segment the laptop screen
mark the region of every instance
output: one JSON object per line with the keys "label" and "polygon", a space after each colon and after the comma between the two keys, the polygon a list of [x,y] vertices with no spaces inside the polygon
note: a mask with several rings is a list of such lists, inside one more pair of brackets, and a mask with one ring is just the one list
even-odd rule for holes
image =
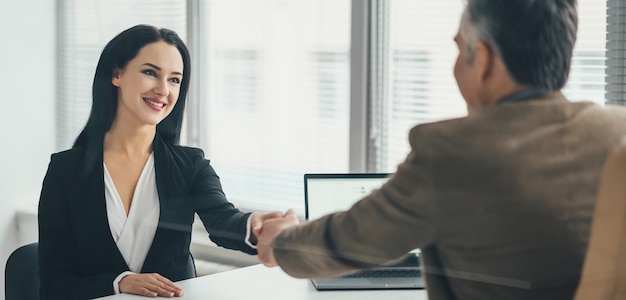
{"label": "laptop screen", "polygon": [[330,213],[342,210],[347,210],[355,203],[371,193],[374,189],[378,189],[387,181],[391,174],[387,173],[354,173],[350,174],[304,174],[305,190],[305,207],[306,219],[316,219]]}

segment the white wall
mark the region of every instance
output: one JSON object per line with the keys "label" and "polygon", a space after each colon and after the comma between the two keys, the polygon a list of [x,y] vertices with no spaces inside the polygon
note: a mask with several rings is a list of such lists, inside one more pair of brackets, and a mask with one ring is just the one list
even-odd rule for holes
{"label": "white wall", "polygon": [[[36,207],[43,177],[47,168],[50,153],[54,151],[55,55],[55,1],[45,0],[13,1],[2,0],[0,12],[0,27],[2,31],[0,38],[0,129],[1,133],[0,138],[0,260],[3,270],[8,256],[18,245],[16,230],[16,213],[19,209]],[[4,299],[4,270],[0,274],[0,299]]]}

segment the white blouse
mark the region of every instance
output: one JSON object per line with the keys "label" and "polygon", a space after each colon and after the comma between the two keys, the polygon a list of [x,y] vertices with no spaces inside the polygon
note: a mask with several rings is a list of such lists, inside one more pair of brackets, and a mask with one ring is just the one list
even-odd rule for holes
{"label": "white blouse", "polygon": [[[154,152],[148,159],[143,169],[134,192],[129,212],[127,216],[120,196],[106,167],[103,162],[104,170],[105,196],[107,211],[107,215],[112,235],[118,248],[131,272],[124,272],[118,275],[113,283],[115,293],[119,295],[119,281],[126,275],[140,272],[148,252],[151,246],[157,229],[160,212],[160,204],[156,182],[154,163]],[[245,243],[256,250],[256,246],[251,244],[250,239],[251,215],[247,221]]]}
{"label": "white blouse", "polygon": [[[129,268],[131,272],[140,273],[142,267],[155,235],[158,223],[160,212],[159,198],[156,183],[154,163],[154,154],[152,153],[148,159],[143,169],[134,192],[129,212],[127,216],[120,196],[106,167],[103,162],[104,168],[105,198],[106,199],[107,215],[112,235],[118,248]],[[126,272],[119,275],[113,283],[115,292],[119,294],[118,285],[120,279],[128,273]]]}

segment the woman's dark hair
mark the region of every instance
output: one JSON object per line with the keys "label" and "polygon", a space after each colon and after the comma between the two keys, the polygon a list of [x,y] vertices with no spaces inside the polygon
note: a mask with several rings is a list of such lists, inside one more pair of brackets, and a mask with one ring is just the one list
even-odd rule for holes
{"label": "woman's dark hair", "polygon": [[184,43],[174,31],[147,25],[137,25],[122,32],[112,39],[105,47],[99,59],[94,78],[92,92],[92,108],[86,125],[75,141],[73,147],[84,146],[102,143],[105,134],[110,128],[115,117],[118,104],[118,88],[112,84],[113,73],[115,69],[123,69],[139,52],[143,47],[154,42],[163,41],[176,47],[182,56],[183,64],[183,77],[180,87],[179,97],[171,113],[157,125],[157,133],[166,141],[175,144],[179,143],[186,98],[190,77],[190,55]]}

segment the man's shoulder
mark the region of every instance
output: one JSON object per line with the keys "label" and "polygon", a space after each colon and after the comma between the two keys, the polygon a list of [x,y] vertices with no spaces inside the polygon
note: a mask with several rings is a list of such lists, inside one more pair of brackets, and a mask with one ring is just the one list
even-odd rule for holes
{"label": "man's shoulder", "polygon": [[585,107],[584,110],[589,112],[596,113],[601,115],[605,115],[608,117],[613,117],[624,118],[626,115],[626,107],[624,106],[615,105],[611,104],[605,105],[604,106],[596,104],[592,104]]}
{"label": "man's shoulder", "polygon": [[559,120],[563,120],[580,116],[591,116],[608,120],[614,119],[619,120],[626,118],[626,107],[614,105],[609,105],[603,106],[589,101],[573,102],[566,101],[560,102],[538,102],[519,103],[499,105],[464,117],[457,118],[422,124],[416,126],[411,130],[411,134],[419,135],[434,131],[445,131],[471,129],[475,127],[512,126],[516,125],[515,121],[520,121],[527,125],[537,122],[544,122],[548,119]]}
{"label": "man's shoulder", "polygon": [[[607,127],[613,127],[622,129],[626,128],[626,107],[615,105],[602,105],[592,102],[583,101],[579,102],[569,102],[557,108],[551,108],[552,114],[559,118],[572,124],[572,128],[577,128],[576,126]],[[551,112],[546,112],[547,114]]]}
{"label": "man's shoulder", "polygon": [[626,130],[626,108],[624,107],[610,105],[604,106],[589,102],[564,102],[542,102],[505,104],[474,113],[464,117],[416,125],[410,130],[409,139],[412,146],[428,144],[432,146],[458,147],[464,143],[479,144],[495,140],[513,139],[548,128],[557,128],[586,131],[599,131],[603,129],[620,130]]}
{"label": "man's shoulder", "polygon": [[413,127],[410,131],[409,136],[438,136],[452,134],[460,130],[468,129],[468,126],[472,127],[472,123],[480,122],[481,117],[477,118],[472,116],[465,116],[463,117],[453,118],[441,120],[425,123],[419,124]]}

